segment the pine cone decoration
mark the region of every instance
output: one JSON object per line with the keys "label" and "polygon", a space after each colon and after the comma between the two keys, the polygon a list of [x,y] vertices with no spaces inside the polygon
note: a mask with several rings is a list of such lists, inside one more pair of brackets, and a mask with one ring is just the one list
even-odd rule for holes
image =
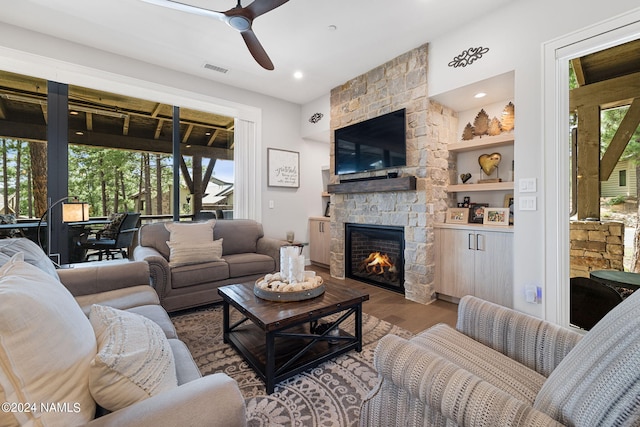
{"label": "pine cone decoration", "polygon": [[489,125],[489,118],[487,114],[483,108],[476,117],[474,121],[474,134],[477,136],[481,136],[487,134]]}
{"label": "pine cone decoration", "polygon": [[515,108],[513,103],[509,102],[505,107],[502,114],[502,120],[501,122],[503,132],[508,132],[514,129],[514,110]]}

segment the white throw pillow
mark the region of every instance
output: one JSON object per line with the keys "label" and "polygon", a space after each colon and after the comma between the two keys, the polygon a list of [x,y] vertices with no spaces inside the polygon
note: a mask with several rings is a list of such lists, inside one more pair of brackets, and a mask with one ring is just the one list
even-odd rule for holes
{"label": "white throw pillow", "polygon": [[98,344],[98,353],[90,365],[89,388],[96,402],[105,409],[115,411],[167,390],[177,387],[177,381],[174,357],[168,340],[159,325],[144,316],[101,305],[92,305],[89,318],[94,329]]}
{"label": "white throw pillow", "polygon": [[[0,270],[0,400],[13,404],[18,411],[0,411],[0,425],[36,425],[59,426],[83,425],[94,418],[95,404],[89,390],[89,366],[96,353],[96,344],[94,332],[87,318],[71,294],[59,281],[38,268],[23,261],[23,253],[16,253]],[[18,405],[30,404],[29,411]],[[49,405],[53,404],[57,410],[51,411]]]}
{"label": "white throw pillow", "polygon": [[171,222],[165,223],[165,227],[170,233],[170,241],[173,242],[192,243],[211,242],[214,240],[213,231],[216,221],[214,220],[210,220],[205,222],[195,222],[191,223],[183,222]]}
{"label": "white throw pillow", "polygon": [[197,264],[222,260],[222,249],[223,238],[214,241],[204,242],[174,242],[168,241],[166,242],[170,249],[170,254],[169,263],[171,267],[175,267],[184,265]]}

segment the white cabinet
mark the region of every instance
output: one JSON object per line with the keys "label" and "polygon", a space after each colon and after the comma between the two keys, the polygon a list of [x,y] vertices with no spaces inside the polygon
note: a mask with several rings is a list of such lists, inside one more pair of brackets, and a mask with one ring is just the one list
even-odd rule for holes
{"label": "white cabinet", "polygon": [[318,217],[309,219],[310,235],[310,261],[315,264],[319,264],[327,267],[330,263],[330,218]]}
{"label": "white cabinet", "polygon": [[435,228],[436,248],[436,273],[435,280],[436,292],[457,299],[469,294],[509,307],[513,306],[513,233],[511,228],[459,226],[441,225]]}

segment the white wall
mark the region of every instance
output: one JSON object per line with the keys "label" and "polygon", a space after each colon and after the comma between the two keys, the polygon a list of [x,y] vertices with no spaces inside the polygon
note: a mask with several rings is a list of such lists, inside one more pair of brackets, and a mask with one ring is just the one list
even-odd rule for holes
{"label": "white wall", "polygon": [[[430,97],[504,72],[515,71],[515,150],[516,207],[518,198],[517,181],[521,178],[535,178],[537,183],[537,211],[529,212],[516,211],[514,281],[514,308],[541,317],[545,317],[545,306],[526,304],[522,295],[524,286],[531,284],[541,284],[545,289],[552,285],[545,282],[545,253],[557,242],[545,241],[545,196],[544,192],[545,174],[550,174],[544,163],[543,94],[543,43],[613,17],[637,7],[637,0],[622,0],[611,2],[568,0],[562,1],[543,0],[530,1],[521,0],[504,7],[481,20],[430,42],[428,86]],[[456,56],[466,49],[479,46],[488,47],[489,51],[484,57],[467,67],[453,68],[446,65]]]}
{"label": "white wall", "polygon": [[[304,141],[301,135],[301,106],[296,104],[154,66],[149,64],[47,36],[4,24],[0,26],[0,66],[3,70],[126,95],[245,119],[258,122],[259,148],[262,157],[261,170],[256,179],[257,193],[256,202],[261,204],[261,217],[266,235],[284,238],[286,230],[294,230],[302,241],[307,234],[307,219],[309,215],[320,215],[323,211],[320,197],[322,185],[320,170],[329,160],[328,144]],[[286,149],[300,152],[301,165],[300,188],[295,190],[266,187],[266,159],[267,147]],[[274,200],[274,209],[268,209],[268,200]]]}

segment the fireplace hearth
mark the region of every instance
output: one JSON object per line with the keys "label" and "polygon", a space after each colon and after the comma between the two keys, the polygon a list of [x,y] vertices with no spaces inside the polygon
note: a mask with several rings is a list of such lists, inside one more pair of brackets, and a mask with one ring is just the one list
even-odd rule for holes
{"label": "fireplace hearth", "polygon": [[404,293],[404,227],[346,223],[345,228],[345,269],[346,277],[365,282],[398,292]]}

